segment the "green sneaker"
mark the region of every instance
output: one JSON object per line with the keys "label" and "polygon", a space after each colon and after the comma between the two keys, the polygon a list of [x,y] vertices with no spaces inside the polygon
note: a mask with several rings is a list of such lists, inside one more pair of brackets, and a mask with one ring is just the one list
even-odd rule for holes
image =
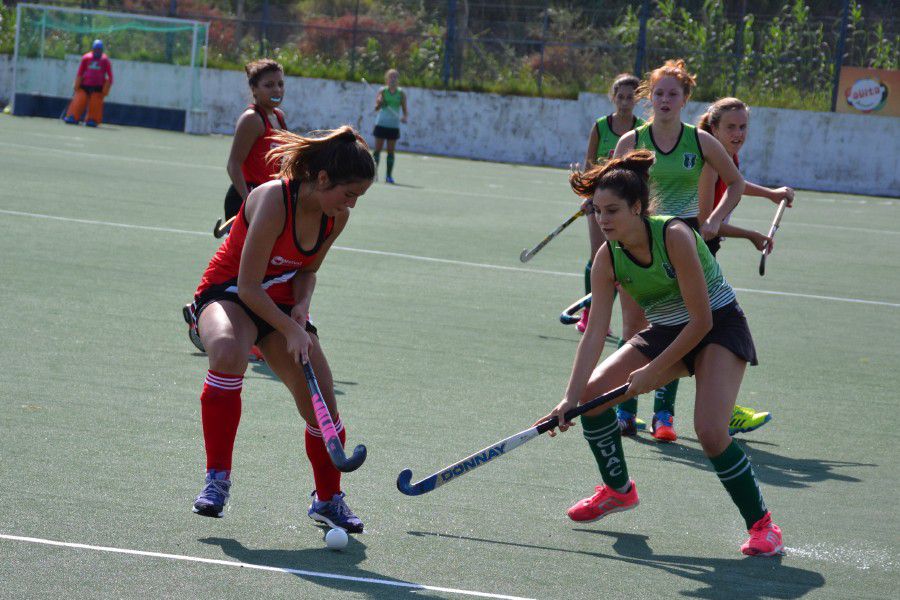
{"label": "green sneaker", "polygon": [[757,412],[753,409],[735,405],[729,425],[729,435],[734,435],[737,433],[746,433],[751,432],[761,427],[770,421],[772,417],[769,412]]}

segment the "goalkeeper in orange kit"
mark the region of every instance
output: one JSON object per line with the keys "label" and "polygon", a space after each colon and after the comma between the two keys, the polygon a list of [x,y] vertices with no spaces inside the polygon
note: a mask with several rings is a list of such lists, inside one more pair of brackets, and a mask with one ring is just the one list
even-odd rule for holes
{"label": "goalkeeper in orange kit", "polygon": [[81,121],[87,108],[87,114],[85,125],[96,128],[102,121],[104,97],[108,94],[113,81],[113,74],[110,60],[104,52],[103,42],[98,39],[93,42],[91,52],[84,54],[79,65],[74,85],[74,95],[68,107],[64,121],[70,124],[77,124]]}

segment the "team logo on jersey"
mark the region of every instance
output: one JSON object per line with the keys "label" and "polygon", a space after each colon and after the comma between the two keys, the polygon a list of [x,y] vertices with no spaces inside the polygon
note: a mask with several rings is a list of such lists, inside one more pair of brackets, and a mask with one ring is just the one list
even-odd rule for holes
{"label": "team logo on jersey", "polygon": [[683,167],[686,169],[692,169],[696,166],[697,155],[692,153],[683,153]]}
{"label": "team logo on jersey", "polygon": [[670,279],[674,279],[676,278],[676,274],[674,269],[669,263],[665,262],[663,262],[663,267],[667,275]]}
{"label": "team logo on jersey", "polygon": [[271,258],[270,264],[274,266],[285,266],[298,267],[302,266],[302,263],[290,260],[278,255]]}

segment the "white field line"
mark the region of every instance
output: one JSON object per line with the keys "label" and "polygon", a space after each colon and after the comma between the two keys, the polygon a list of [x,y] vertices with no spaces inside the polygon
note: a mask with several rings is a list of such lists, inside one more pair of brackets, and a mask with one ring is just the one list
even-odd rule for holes
{"label": "white field line", "polygon": [[[347,247],[335,245],[333,249],[341,251],[392,257],[459,266],[542,275],[583,278],[583,274],[497,265],[431,257],[393,252]],[[0,209],[0,214],[86,224],[199,236],[211,236],[211,232],[204,232],[188,230],[81,219]],[[747,288],[735,288],[735,290],[744,293],[784,296],[821,300],[900,308],[900,303],[896,303],[863,299],[809,294]]]}
{"label": "white field line", "polygon": [[225,560],[120,548],[100,546],[4,534],[0,534],[0,539],[52,546],[163,559],[251,569],[295,575],[306,577],[348,581],[358,583],[365,583],[417,590],[424,590],[476,597],[509,600],[530,600],[528,598],[415,583],[346,575],[256,564]]}
{"label": "white field line", "polygon": [[[0,142],[0,147],[7,147],[19,150],[26,149],[42,152],[47,152],[107,160],[115,160],[127,162],[136,162],[183,168],[191,170],[201,169],[223,171],[223,167],[218,165],[205,165],[182,161],[182,162],[157,159],[84,152],[51,147],[38,146],[6,142]],[[407,188],[400,186],[393,189],[400,192],[423,193],[435,193],[467,197],[484,198],[509,201],[574,206],[578,200],[573,196],[568,200],[555,199],[569,194],[563,185],[557,192],[548,192],[544,198],[517,196],[436,188]],[[896,231],[859,229],[823,224],[816,224],[794,223],[796,225],[874,233],[900,234]],[[855,204],[882,203],[893,204],[889,201],[841,199],[841,202],[847,202]],[[833,202],[835,199],[817,199],[813,198],[807,200]]]}

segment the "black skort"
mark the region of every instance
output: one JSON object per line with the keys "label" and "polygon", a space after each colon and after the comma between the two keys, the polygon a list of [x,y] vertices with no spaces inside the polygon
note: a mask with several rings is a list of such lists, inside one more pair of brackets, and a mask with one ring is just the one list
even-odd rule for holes
{"label": "black skort", "polygon": [[[196,297],[190,309],[191,315],[195,323],[197,323],[203,310],[213,302],[222,300],[233,302],[242,308],[256,325],[258,332],[255,342],[257,344],[268,335],[275,331],[274,327],[251,310],[239,297],[236,293],[210,289]],[[318,336],[317,328],[307,319],[305,330],[312,335]],[[283,313],[290,316],[293,305],[275,304]]]}
{"label": "black skort", "polygon": [[[710,344],[717,344],[729,350],[739,358],[755,366],[758,362],[755,346],[744,313],[736,301],[712,312],[713,326],[703,339],[681,359],[691,375],[694,375],[696,358],[700,351]],[[651,360],[656,359],[675,339],[687,324],[669,326],[651,324],[649,327],[639,332],[627,342]]]}
{"label": "black skort", "polygon": [[396,140],[400,138],[400,128],[392,128],[380,126],[376,125],[373,132],[374,137],[381,139],[392,140]]}
{"label": "black skort", "polygon": [[[238,212],[243,203],[243,199],[237,191],[234,185],[231,184],[227,192],[224,201],[224,207],[225,221],[237,215]],[[260,184],[246,182],[248,193]]]}

